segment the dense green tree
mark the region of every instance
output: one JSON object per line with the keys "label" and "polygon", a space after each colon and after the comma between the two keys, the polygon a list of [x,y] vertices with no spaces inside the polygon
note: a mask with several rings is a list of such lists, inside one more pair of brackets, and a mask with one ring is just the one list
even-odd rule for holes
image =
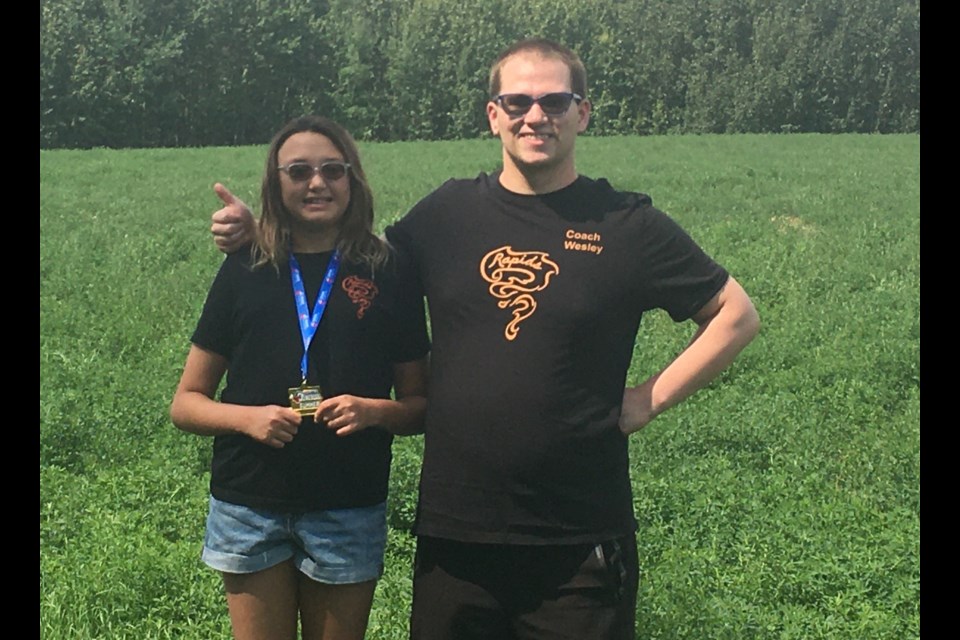
{"label": "dense green tree", "polygon": [[577,50],[587,65],[594,115],[590,133],[777,132],[887,132],[920,131],[920,9],[918,0],[535,0],[519,3],[502,0],[319,0],[311,3],[265,0],[41,0],[40,45],[40,145],[48,147],[199,145],[262,142],[288,118],[306,112],[321,112],[342,121],[359,138],[384,140],[469,138],[486,132],[484,113],[488,65],[497,52],[517,38],[538,35],[562,41]]}

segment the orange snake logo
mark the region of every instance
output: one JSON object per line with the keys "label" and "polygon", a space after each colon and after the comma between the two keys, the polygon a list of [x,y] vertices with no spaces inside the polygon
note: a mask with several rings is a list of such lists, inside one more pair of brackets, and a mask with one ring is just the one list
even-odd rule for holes
{"label": "orange snake logo", "polygon": [[559,273],[559,266],[549,258],[547,252],[531,251],[515,251],[511,246],[502,246],[487,253],[480,262],[480,275],[490,284],[489,291],[492,296],[498,299],[498,307],[504,309],[511,306],[513,318],[507,325],[504,332],[506,339],[511,341],[515,339],[519,330],[518,325],[535,312],[537,304],[532,294],[545,289],[549,284],[551,277]]}
{"label": "orange snake logo", "polygon": [[372,281],[360,278],[356,276],[349,276],[343,280],[342,287],[352,302],[358,306],[356,317],[362,319],[366,311],[371,305],[379,291],[377,286]]}

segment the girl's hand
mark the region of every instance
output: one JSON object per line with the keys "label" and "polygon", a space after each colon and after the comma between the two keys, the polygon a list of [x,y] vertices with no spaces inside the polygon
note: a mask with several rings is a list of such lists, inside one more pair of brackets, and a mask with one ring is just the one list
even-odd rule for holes
{"label": "girl's hand", "polygon": [[243,432],[249,437],[262,444],[275,448],[282,448],[287,443],[291,442],[297,433],[301,420],[301,416],[291,408],[274,405],[249,407],[249,419],[244,426]]}
{"label": "girl's hand", "polygon": [[384,401],[348,395],[341,395],[323,400],[314,415],[317,424],[324,424],[329,429],[335,430],[338,436],[344,436],[361,431],[366,428],[380,423],[380,413],[377,409],[377,404]]}

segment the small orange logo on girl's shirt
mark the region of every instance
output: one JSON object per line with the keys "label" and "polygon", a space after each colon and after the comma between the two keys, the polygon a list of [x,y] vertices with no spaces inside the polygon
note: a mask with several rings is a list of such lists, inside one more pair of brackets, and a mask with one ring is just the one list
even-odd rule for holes
{"label": "small orange logo on girl's shirt", "polygon": [[372,304],[379,292],[378,288],[374,282],[355,276],[349,276],[342,281],[342,288],[347,294],[350,300],[358,307],[356,315],[357,319],[362,319],[366,311]]}

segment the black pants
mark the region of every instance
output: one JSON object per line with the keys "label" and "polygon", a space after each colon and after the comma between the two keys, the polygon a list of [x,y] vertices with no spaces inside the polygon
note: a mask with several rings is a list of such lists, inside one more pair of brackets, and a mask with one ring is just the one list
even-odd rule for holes
{"label": "black pants", "polygon": [[495,545],[464,543],[421,536],[418,541],[415,569],[411,637],[415,640],[634,640],[635,612],[639,572],[635,536],[629,536],[596,544],[539,546],[533,545]]}

